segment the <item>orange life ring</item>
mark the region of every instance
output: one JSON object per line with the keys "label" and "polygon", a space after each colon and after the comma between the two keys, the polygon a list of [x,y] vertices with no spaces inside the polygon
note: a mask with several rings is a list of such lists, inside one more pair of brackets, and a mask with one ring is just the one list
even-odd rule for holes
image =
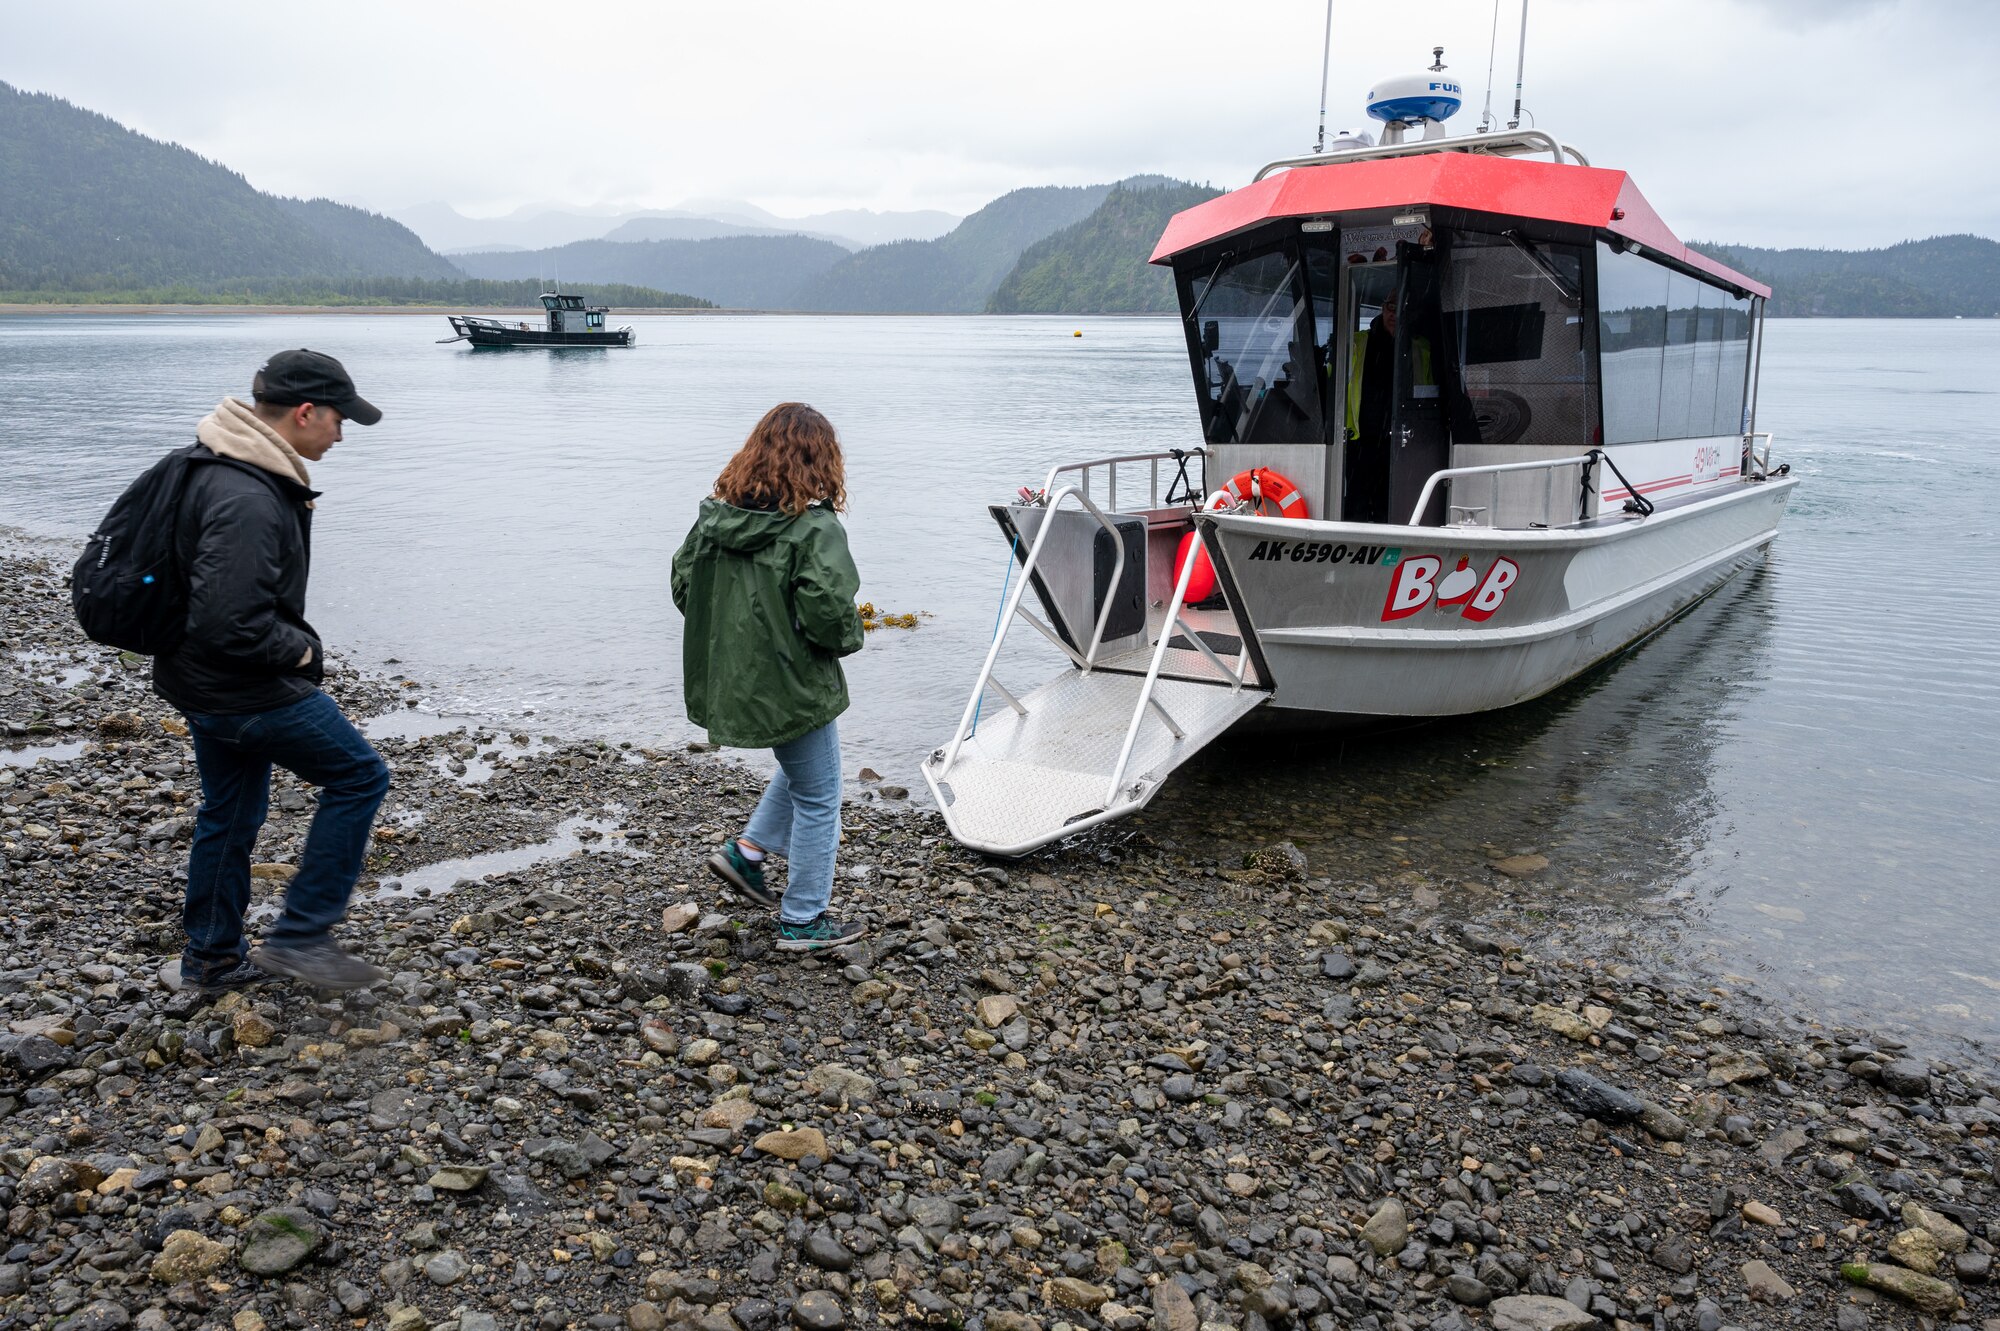
{"label": "orange life ring", "polygon": [[[1276,516],[1302,519],[1308,516],[1305,497],[1289,479],[1269,468],[1253,468],[1234,476],[1215,498],[1221,501],[1225,493],[1237,503],[1251,501],[1261,514],[1266,504],[1274,506]],[[1215,591],[1216,575],[1206,547],[1196,548],[1196,534],[1191,531],[1181,538],[1173,565],[1176,584],[1193,549],[1195,565],[1189,577],[1185,603],[1192,605],[1205,601]]]}
{"label": "orange life ring", "polygon": [[1269,468],[1253,468],[1235,475],[1224,488],[1237,503],[1250,502],[1258,515],[1302,519],[1308,517],[1305,497],[1295,484],[1281,474]]}

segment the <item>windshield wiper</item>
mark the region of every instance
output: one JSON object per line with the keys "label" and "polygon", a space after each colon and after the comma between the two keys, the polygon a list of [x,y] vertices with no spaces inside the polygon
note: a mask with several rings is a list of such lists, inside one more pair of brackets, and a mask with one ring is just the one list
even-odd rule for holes
{"label": "windshield wiper", "polygon": [[1531,242],[1516,230],[1509,229],[1502,233],[1561,294],[1568,301],[1574,303],[1580,301],[1580,293],[1549,261]]}
{"label": "windshield wiper", "polygon": [[1234,256],[1234,252],[1230,251],[1223,254],[1205,282],[1201,293],[1192,304],[1184,322],[1192,323],[1196,319],[1208,296],[1212,292],[1214,284],[1222,269]]}

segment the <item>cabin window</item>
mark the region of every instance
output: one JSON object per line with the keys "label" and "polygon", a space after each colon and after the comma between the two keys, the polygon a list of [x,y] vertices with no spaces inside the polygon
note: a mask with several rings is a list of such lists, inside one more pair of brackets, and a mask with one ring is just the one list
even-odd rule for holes
{"label": "cabin window", "polygon": [[1439,299],[1446,362],[1456,370],[1457,391],[1447,394],[1452,443],[1582,448],[1597,422],[1591,329],[1584,315],[1584,253],[1580,247],[1534,241],[1516,232],[1496,234],[1456,231],[1449,236]]}
{"label": "cabin window", "polygon": [[1205,435],[1210,443],[1320,442],[1320,407],[1311,329],[1298,260],[1290,251],[1277,250],[1242,258],[1228,256],[1208,270],[1184,270],[1183,307],[1189,309],[1191,351],[1196,360]]}
{"label": "cabin window", "polygon": [[1600,242],[1598,249],[1599,326],[1605,443],[1612,444],[1736,434],[1742,429],[1751,321],[1750,299],[1665,267],[1635,252],[1621,253]]}

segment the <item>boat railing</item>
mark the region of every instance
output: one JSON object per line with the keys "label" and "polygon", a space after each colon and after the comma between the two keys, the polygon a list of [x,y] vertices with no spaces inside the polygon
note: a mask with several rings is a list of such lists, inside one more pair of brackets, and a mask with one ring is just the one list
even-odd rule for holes
{"label": "boat railing", "polygon": [[[1766,479],[1771,473],[1770,456],[1774,437],[1771,431],[1745,432],[1744,437],[1744,474],[1753,479]],[[1761,450],[1758,445],[1759,440],[1763,441]]]}
{"label": "boat railing", "polygon": [[[1042,489],[1045,495],[1055,495],[1059,480],[1074,475],[1080,493],[1087,499],[1093,499],[1093,478],[1101,471],[1105,478],[1105,507],[1114,512],[1120,511],[1118,501],[1118,475],[1120,466],[1148,464],[1148,508],[1157,509],[1163,506],[1160,485],[1162,466],[1172,462],[1177,470],[1168,482],[1166,491],[1170,503],[1183,502],[1171,498],[1176,484],[1186,482],[1186,466],[1191,459],[1205,458],[1209,453],[1205,447],[1199,445],[1189,448],[1139,454],[1122,455],[1055,465],[1047,474]],[[1186,496],[1189,502],[1195,497],[1191,486]]]}
{"label": "boat railing", "polygon": [[[1506,474],[1545,470],[1549,473],[1543,496],[1542,519],[1538,526],[1545,528],[1555,526],[1558,469],[1570,467],[1592,468],[1597,458],[1592,454],[1558,458],[1437,470],[1429,477],[1413,510],[1409,526],[1423,526],[1423,517],[1441,483],[1450,484],[1452,496],[1457,497],[1459,480],[1482,476],[1490,478],[1490,503],[1486,508],[1452,504],[1451,512],[1467,514],[1465,518],[1449,525],[1493,527],[1498,508],[1500,477]],[[1484,513],[1484,522],[1472,515]],[[1574,517],[1565,517],[1564,522],[1573,521]]]}
{"label": "boat railing", "polygon": [[1276,171],[1300,167],[1332,165],[1363,160],[1376,160],[1433,153],[1459,151],[1508,156],[1534,152],[1547,152],[1558,165],[1568,159],[1581,167],[1591,165],[1585,155],[1572,146],[1561,142],[1546,132],[1535,130],[1514,130],[1334,151],[1281,159],[1265,164],[1253,178],[1253,183]]}
{"label": "boat railing", "polygon": [[1048,536],[1056,525],[1053,519],[1062,502],[1073,497],[1111,538],[1114,560],[1108,587],[1120,587],[1125,560],[1125,543],[1103,509],[1077,485],[1045,490],[1044,514],[994,632],[988,652],[938,773],[939,781],[949,774],[962,746],[971,733],[986,689],[990,684],[1017,715],[1026,716],[1026,710],[1018,698],[994,677],[995,664],[1009,629],[1016,618],[1023,619],[1064,652],[1082,671],[1092,671],[1116,598],[1107,596],[1094,624],[1088,648],[1080,654],[1038,616],[1022,607],[1022,600],[1032,580]]}

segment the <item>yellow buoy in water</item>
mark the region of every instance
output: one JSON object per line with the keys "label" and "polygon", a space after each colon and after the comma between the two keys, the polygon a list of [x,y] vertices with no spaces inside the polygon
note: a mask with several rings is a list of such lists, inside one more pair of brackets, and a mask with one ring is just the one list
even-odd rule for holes
{"label": "yellow buoy in water", "polygon": [[1083,335],[1080,329],[1073,332],[1073,337],[1079,338]]}

